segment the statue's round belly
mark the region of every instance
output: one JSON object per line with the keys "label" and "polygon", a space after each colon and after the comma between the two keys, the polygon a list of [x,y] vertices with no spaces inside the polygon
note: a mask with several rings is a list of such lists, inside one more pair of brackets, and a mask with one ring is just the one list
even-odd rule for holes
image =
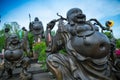
{"label": "statue's round belly", "polygon": [[7,59],[9,61],[16,61],[20,59],[21,59],[21,58],[23,55],[23,50],[16,49],[18,50],[6,50],[5,52],[5,56],[4,54],[5,59]]}
{"label": "statue's round belly", "polygon": [[33,29],[33,34],[38,35],[40,35],[42,28],[42,26],[34,26]]}
{"label": "statue's round belly", "polygon": [[71,40],[71,44],[74,49],[80,54],[87,57],[95,58],[95,59],[104,57],[108,55],[109,54],[110,46],[110,42],[108,38],[103,34],[99,32],[95,32],[95,33],[89,36],[83,38],[83,37],[74,36]]}

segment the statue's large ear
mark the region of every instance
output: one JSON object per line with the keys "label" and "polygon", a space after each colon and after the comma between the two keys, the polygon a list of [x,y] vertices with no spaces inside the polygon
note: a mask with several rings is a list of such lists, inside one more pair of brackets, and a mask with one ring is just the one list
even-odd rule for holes
{"label": "statue's large ear", "polygon": [[73,25],[74,25],[74,23],[71,19],[69,22],[68,20],[68,24]]}
{"label": "statue's large ear", "polygon": [[110,20],[106,22],[105,25],[110,28],[111,27],[114,25],[114,21]]}
{"label": "statue's large ear", "polygon": [[74,25],[73,19],[72,21],[68,16],[67,18],[68,24],[73,25]]}

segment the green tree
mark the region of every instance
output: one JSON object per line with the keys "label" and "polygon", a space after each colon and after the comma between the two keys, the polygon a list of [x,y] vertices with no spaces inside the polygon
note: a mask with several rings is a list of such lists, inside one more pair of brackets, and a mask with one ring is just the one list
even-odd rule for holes
{"label": "green tree", "polygon": [[120,38],[116,40],[116,47],[119,48],[120,48]]}
{"label": "green tree", "polygon": [[12,29],[13,33],[18,33],[18,32],[20,29],[20,25],[16,22],[11,22]]}
{"label": "green tree", "polygon": [[42,64],[41,68],[44,70],[46,70],[47,66],[46,68],[46,58],[47,56],[45,50],[46,52],[46,46],[45,41],[41,41],[40,43],[37,43],[33,45],[33,50],[38,52],[39,55],[38,60],[43,63]]}
{"label": "green tree", "polygon": [[7,23],[4,23],[3,29],[8,28],[11,30],[9,32],[10,34],[13,33],[17,34],[20,39],[20,34],[19,36],[20,30],[21,32],[20,25],[16,22],[11,22]]}
{"label": "green tree", "polygon": [[55,36],[56,32],[53,30],[52,32],[51,30],[51,35],[54,36]]}
{"label": "green tree", "polygon": [[113,38],[113,34],[112,36],[111,32],[104,32],[104,33],[109,39]]}
{"label": "green tree", "polygon": [[12,22],[8,23],[4,23],[4,24],[1,30],[0,31],[0,53],[5,46],[5,39],[4,32],[5,34],[4,30],[5,28],[9,28],[11,30],[9,32],[10,34],[13,33],[17,34],[19,37],[19,30],[20,32],[19,24],[16,22]]}
{"label": "green tree", "polygon": [[5,41],[4,30],[2,30],[4,29],[0,30],[0,52],[2,52],[3,47],[4,49]]}

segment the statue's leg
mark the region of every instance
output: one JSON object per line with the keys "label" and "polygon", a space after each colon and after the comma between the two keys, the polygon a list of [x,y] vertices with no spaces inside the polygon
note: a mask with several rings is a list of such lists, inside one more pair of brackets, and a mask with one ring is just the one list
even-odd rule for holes
{"label": "statue's leg", "polygon": [[5,71],[5,69],[4,69],[1,71],[0,78],[4,76],[3,75]]}
{"label": "statue's leg", "polygon": [[26,58],[23,58],[21,63],[22,69],[21,73],[20,74],[20,79],[23,80],[31,80],[32,77],[30,73],[27,72],[27,68],[30,67],[30,59],[28,57],[24,57]]}
{"label": "statue's leg", "polygon": [[8,68],[6,70],[8,74],[7,79],[11,78],[13,76],[12,69]]}
{"label": "statue's leg", "polygon": [[6,63],[1,63],[0,65],[0,69],[1,73],[0,74],[0,78],[4,76],[3,75],[5,71],[5,65],[4,64]]}
{"label": "statue's leg", "polygon": [[8,75],[6,78],[7,79],[11,78],[13,75],[13,68],[10,67],[12,66],[11,63],[5,60],[5,63],[4,68]]}
{"label": "statue's leg", "polygon": [[114,64],[114,65],[115,70],[113,70],[115,77],[116,75],[117,80],[120,80],[120,57],[116,57]]}
{"label": "statue's leg", "polygon": [[30,59],[28,57],[24,57],[21,62],[21,65],[24,72],[27,72],[27,69],[30,65]]}
{"label": "statue's leg", "polygon": [[12,70],[9,65],[9,68],[8,66],[5,66],[9,64],[4,63],[2,66],[4,67],[1,72],[0,77],[0,78],[4,76],[3,75],[5,72],[6,71],[8,75],[6,75],[8,76],[4,78],[7,79],[11,78],[13,74],[12,75]]}
{"label": "statue's leg", "polygon": [[74,80],[74,79],[70,71],[69,60],[68,62],[68,57],[62,54],[52,54],[48,56],[46,62],[47,60],[47,65],[49,70],[54,74],[57,80]]}

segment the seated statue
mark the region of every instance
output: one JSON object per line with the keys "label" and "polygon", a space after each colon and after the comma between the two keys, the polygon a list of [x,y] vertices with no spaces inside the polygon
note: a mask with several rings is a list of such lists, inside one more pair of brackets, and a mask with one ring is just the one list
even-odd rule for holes
{"label": "seated statue", "polygon": [[[25,56],[24,52],[25,53],[24,49],[25,51],[24,46],[24,40],[19,40],[18,36],[16,35],[18,34],[9,34],[9,28],[5,28],[5,32],[6,42],[4,56],[4,69],[1,74],[0,76],[2,77],[4,72],[7,71],[8,75],[7,79],[8,78],[12,77],[13,72],[12,74],[12,71],[17,67],[22,67],[22,69],[21,73],[26,75],[26,77],[31,75],[27,72],[27,69],[30,65],[30,59],[26,56],[25,58],[24,54]],[[24,39],[26,39],[25,37]]]}
{"label": "seated statue", "polygon": [[[49,70],[55,75],[57,80],[115,80],[117,79],[115,74],[114,73],[113,69],[113,65],[110,61],[110,57],[111,43],[107,36],[100,32],[98,26],[94,25],[90,20],[86,21],[86,15],[84,14],[83,13],[81,9],[77,8],[71,8],[67,13],[67,19],[66,19],[68,23],[66,24],[63,23],[64,18],[62,16],[61,18],[57,20],[53,20],[47,24],[46,37],[46,43],[48,47],[46,51],[47,53],[47,65]],[[57,21],[59,22],[58,27],[58,29],[55,36],[53,36],[51,35],[51,31]],[[60,51],[60,50],[65,49],[65,54],[61,54]]]}

